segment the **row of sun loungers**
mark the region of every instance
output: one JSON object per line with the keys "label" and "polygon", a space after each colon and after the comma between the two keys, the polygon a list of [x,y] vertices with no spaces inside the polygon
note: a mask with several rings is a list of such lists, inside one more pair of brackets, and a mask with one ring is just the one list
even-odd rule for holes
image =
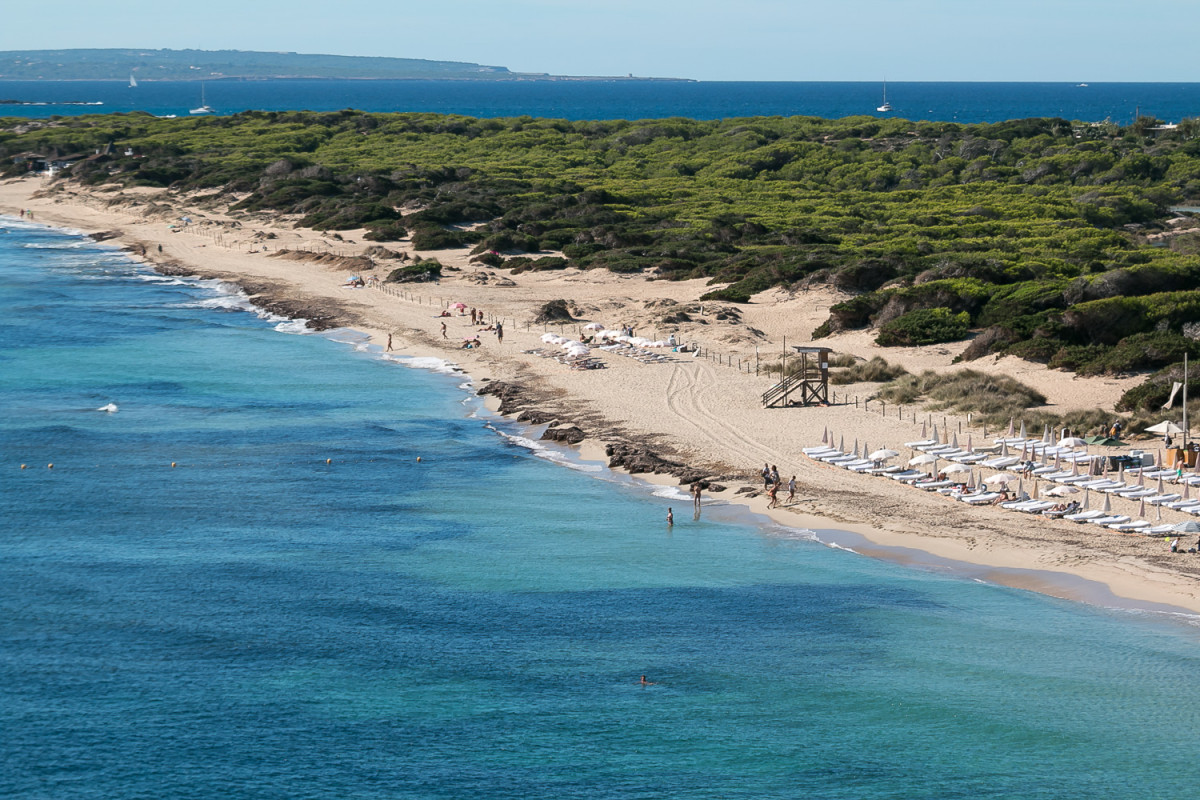
{"label": "row of sun loungers", "polygon": [[[969,505],[989,505],[1000,499],[1003,494],[983,489],[966,493],[959,480],[939,479],[922,470],[891,466],[843,452],[832,446],[802,448],[803,453],[811,459],[859,473],[889,478],[923,490],[945,494]],[[1117,496],[1200,516],[1200,499],[1182,499],[1180,493],[1161,491],[1154,487],[1051,467],[1041,467],[1031,473],[1041,479]],[[1145,520],[1131,520],[1130,516],[1098,510],[1066,510],[1059,501],[1018,499],[998,504],[1001,509],[1062,519],[1081,524],[1096,524],[1121,532],[1157,535],[1172,532],[1172,524],[1154,524]],[[929,440],[909,443],[906,446],[955,462],[1002,469],[1022,461],[1019,457],[989,457],[985,454],[973,453]],[[1175,470],[1147,468],[1142,476],[1142,470],[1128,470],[1125,475],[1138,475],[1138,480],[1175,478],[1178,474]],[[1177,482],[1200,486],[1200,476],[1189,476]],[[981,456],[977,459],[959,460],[970,456]],[[1017,446],[1022,446],[1022,440],[1017,440]]]}
{"label": "row of sun loungers", "polygon": [[673,363],[675,359],[662,353],[656,352],[622,343],[604,346],[597,348],[615,354],[630,357],[643,363]]}
{"label": "row of sun loungers", "polygon": [[524,353],[554,360],[576,370],[606,368],[604,362],[596,358],[588,356],[572,356],[561,351],[537,349],[523,351]]}

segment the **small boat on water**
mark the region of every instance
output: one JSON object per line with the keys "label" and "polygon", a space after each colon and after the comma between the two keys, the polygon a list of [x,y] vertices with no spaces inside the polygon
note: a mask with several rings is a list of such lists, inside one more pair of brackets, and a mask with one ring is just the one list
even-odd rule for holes
{"label": "small boat on water", "polygon": [[211,107],[207,105],[205,98],[205,88],[202,83],[201,106],[189,110],[189,114],[194,115],[206,115],[215,113],[215,110]]}
{"label": "small boat on water", "polygon": [[886,81],[884,81],[883,88],[883,102],[876,110],[879,112],[891,112],[893,109],[892,105],[887,101],[886,86]]}
{"label": "small boat on water", "polygon": [[131,71],[129,82],[129,88],[137,88],[138,84],[135,77]]}

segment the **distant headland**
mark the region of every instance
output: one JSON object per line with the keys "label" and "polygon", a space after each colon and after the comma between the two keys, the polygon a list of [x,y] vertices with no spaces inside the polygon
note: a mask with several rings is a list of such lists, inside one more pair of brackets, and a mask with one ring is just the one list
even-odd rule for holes
{"label": "distant headland", "polygon": [[540,73],[511,72],[507,67],[462,62],[399,58],[227,50],[216,51],[155,49],[65,49],[0,51],[0,80],[45,81],[85,80],[128,80],[134,75],[138,81],[309,79],[525,81],[586,81],[590,80],[677,81],[690,79],[623,76],[563,76]]}

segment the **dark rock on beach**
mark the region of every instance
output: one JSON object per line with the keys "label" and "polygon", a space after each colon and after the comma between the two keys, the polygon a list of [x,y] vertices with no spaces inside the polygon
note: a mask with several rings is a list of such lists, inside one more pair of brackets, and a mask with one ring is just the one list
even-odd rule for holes
{"label": "dark rock on beach", "polygon": [[86,234],[88,237],[98,242],[118,238],[123,235],[121,231],[113,230],[108,230]]}
{"label": "dark rock on beach", "polygon": [[553,441],[568,444],[576,444],[584,440],[587,436],[577,425],[569,424],[549,427],[542,433],[541,440]]}
{"label": "dark rock on beach", "polygon": [[506,415],[514,413],[521,409],[526,403],[526,393],[524,388],[520,385],[504,381],[495,380],[477,390],[480,396],[496,396],[500,400],[499,412]]}

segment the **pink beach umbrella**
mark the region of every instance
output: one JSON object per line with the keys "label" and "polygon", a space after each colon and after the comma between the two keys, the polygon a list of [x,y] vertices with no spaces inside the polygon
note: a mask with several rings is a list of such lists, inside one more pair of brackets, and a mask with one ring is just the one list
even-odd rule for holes
{"label": "pink beach umbrella", "polygon": [[828,427],[823,428],[823,433],[821,441],[821,445],[828,445]]}
{"label": "pink beach umbrella", "polygon": [[1007,443],[1007,441],[1002,441],[1001,449],[1000,454],[1003,457],[1008,457],[1009,453]]}
{"label": "pink beach umbrella", "polygon": [[1163,477],[1159,476],[1157,483],[1157,491],[1160,495],[1165,493]]}
{"label": "pink beach umbrella", "polygon": [[972,434],[968,433],[968,438],[967,449],[969,453],[974,453],[973,442]]}
{"label": "pink beach umbrella", "polygon": [[1006,434],[1006,438],[1013,438],[1015,431],[1015,418],[1010,416],[1010,422]]}
{"label": "pink beach umbrella", "polygon": [[1145,517],[1145,499],[1143,498],[1139,501],[1138,517]]}

